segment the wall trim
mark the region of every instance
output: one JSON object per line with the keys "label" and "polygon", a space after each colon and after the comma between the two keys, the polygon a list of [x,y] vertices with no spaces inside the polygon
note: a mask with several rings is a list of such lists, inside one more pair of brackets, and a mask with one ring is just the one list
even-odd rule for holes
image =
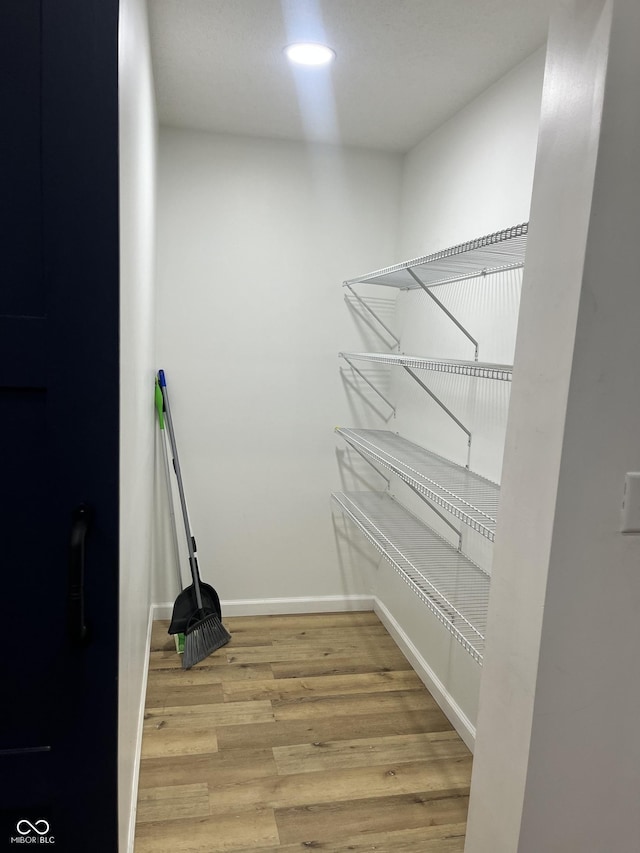
{"label": "wall trim", "polygon": [[151,605],[154,620],[171,619],[173,607],[173,601],[168,603],[157,603]]}
{"label": "wall trim", "polygon": [[145,646],[145,658],[143,668],[137,729],[134,747],[134,770],[132,783],[127,848],[127,853],[134,853],[136,823],[140,768],[145,708],[149,668],[149,656],[154,618],[162,618],[155,615],[155,605],[152,604],[149,609],[149,613]]}
{"label": "wall trim", "polygon": [[[319,596],[261,599],[221,600],[221,606],[223,617],[259,615],[273,615],[322,612],[335,612],[369,610],[373,610],[375,597],[371,595],[347,595],[343,596]],[[170,619],[173,608],[173,602],[153,605],[155,619]]]}
{"label": "wall trim", "polygon": [[412,641],[382,601],[376,597],[374,604],[374,610],[420,678],[452,724],[469,749],[473,752],[475,746],[476,728],[450,694]]}

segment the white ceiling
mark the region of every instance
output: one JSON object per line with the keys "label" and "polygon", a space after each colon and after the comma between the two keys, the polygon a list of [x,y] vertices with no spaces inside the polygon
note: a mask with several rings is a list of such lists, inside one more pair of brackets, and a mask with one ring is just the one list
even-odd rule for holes
{"label": "white ceiling", "polygon": [[[149,0],[150,31],[160,124],[244,135],[328,142],[405,152],[494,82],[545,43],[551,0]],[[335,49],[338,58],[330,68],[293,69],[284,58],[282,47],[296,40],[323,41]]]}

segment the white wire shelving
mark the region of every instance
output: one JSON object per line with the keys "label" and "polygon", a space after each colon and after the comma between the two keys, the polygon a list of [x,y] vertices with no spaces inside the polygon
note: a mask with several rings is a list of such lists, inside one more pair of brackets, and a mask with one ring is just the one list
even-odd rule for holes
{"label": "white wire shelving", "polygon": [[523,223],[438,252],[371,272],[344,282],[342,286],[349,287],[355,284],[366,283],[389,286],[402,289],[428,288],[523,267],[525,257],[528,223]]}
{"label": "white wire shelving", "polygon": [[389,495],[382,492],[362,492],[348,493],[338,492],[331,496],[350,520],[354,522],[364,536],[393,567],[427,607],[477,662],[481,664],[483,655],[490,582],[489,576],[462,553],[428,527]]}
{"label": "white wire shelving", "polygon": [[354,291],[354,285],[363,284],[385,285],[400,290],[422,289],[427,295],[474,346],[474,358],[478,360],[479,344],[477,340],[463,324],[432,291],[438,286],[520,269],[524,266],[528,228],[528,223],[523,223],[432,254],[413,259],[344,281],[343,285],[366,311],[393,337],[394,345],[400,348],[400,341],[369,305]]}
{"label": "white wire shelving", "polygon": [[472,435],[470,428],[459,418],[417,372],[430,371],[466,377],[511,382],[513,365],[479,361],[479,341],[434,291],[439,286],[521,269],[525,262],[528,222],[444,250],[390,266],[344,281],[345,299],[373,318],[394,341],[393,348],[401,349],[400,339],[376,313],[370,291],[361,298],[354,287],[363,284],[380,285],[406,291],[422,290],[474,347],[474,361],[381,352],[340,352],[339,357],[396,413],[395,405],[376,386],[376,371],[360,369],[359,361],[401,367],[467,436],[467,467],[460,466],[387,430],[336,428],[336,432],[372,466],[389,470],[398,476],[457,533],[460,545],[457,549],[385,492],[335,493],[332,497],[348,517],[478,663],[482,662],[490,580],[488,574],[461,551],[462,534],[447,516],[452,516],[490,541],[494,541],[500,486],[469,470]]}
{"label": "white wire shelving", "polygon": [[346,442],[373,462],[393,472],[416,491],[489,540],[494,542],[499,496],[499,485],[392,432],[386,430],[342,428],[337,426],[336,431]]}
{"label": "white wire shelving", "polygon": [[513,369],[512,365],[500,364],[468,360],[459,360],[436,358],[389,353],[357,352],[340,352],[339,356],[348,362],[352,360],[366,361],[404,367],[406,369],[420,369],[488,379],[511,381]]}

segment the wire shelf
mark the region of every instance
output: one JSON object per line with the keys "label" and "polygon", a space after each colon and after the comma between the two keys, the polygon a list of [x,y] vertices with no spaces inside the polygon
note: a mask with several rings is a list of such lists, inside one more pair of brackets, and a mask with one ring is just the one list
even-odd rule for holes
{"label": "wire shelf", "polygon": [[422,285],[412,277],[409,270],[413,270],[424,286],[431,287],[519,268],[524,266],[528,227],[528,223],[524,223],[450,248],[442,251],[384,268],[344,282],[342,286],[349,286],[360,283],[368,283],[389,286],[404,289],[417,289]]}
{"label": "wire shelf", "polygon": [[354,493],[334,493],[332,497],[346,515],[354,522],[365,537],[389,562],[429,609],[478,663],[482,663],[490,582],[488,575],[386,493],[378,492],[358,492]]}
{"label": "wire shelf", "polygon": [[423,495],[492,542],[495,538],[495,529],[499,498],[499,485],[411,442],[392,432],[385,430],[339,428],[335,430],[351,445],[367,456],[372,462],[377,463],[390,470]]}
{"label": "wire shelf", "polygon": [[348,361],[352,359],[401,366],[408,368],[419,369],[497,380],[511,381],[513,366],[508,365],[466,360],[441,359],[389,353],[362,353],[340,352],[339,356]]}

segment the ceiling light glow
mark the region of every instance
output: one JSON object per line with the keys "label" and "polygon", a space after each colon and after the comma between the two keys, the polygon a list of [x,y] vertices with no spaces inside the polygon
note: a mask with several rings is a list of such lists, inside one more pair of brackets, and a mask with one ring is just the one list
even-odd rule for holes
{"label": "ceiling light glow", "polygon": [[285,53],[291,62],[297,64],[311,66],[317,66],[326,64],[332,61],[336,56],[335,51],[325,45],[314,43],[296,43],[290,45],[285,48]]}

